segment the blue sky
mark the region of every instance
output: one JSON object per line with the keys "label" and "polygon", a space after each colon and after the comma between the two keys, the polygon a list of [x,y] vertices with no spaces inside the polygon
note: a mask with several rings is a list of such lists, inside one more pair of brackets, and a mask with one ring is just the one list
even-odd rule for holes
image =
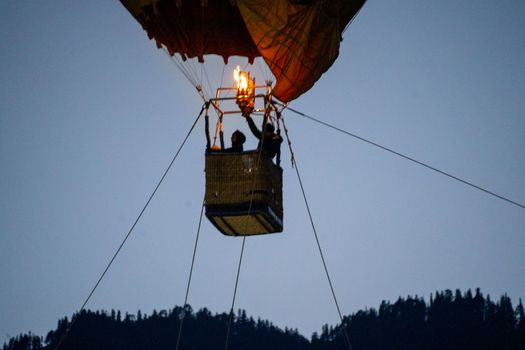
{"label": "blue sky", "polygon": [[[22,331],[43,334],[56,326],[57,319],[71,314],[79,308],[135,219],[200,109],[201,100],[167,56],[156,47],[118,1],[38,2],[5,1],[0,16],[0,143],[0,343]],[[344,36],[339,59],[308,93],[293,102],[292,107],[417,159],[523,204],[525,200],[525,26],[525,4],[520,1],[403,1],[369,0]],[[478,288],[494,297],[507,292],[516,303],[525,293],[525,210],[288,112],[285,116],[329,271],[344,315],[410,294],[427,297],[436,290]],[[200,123],[126,245],[86,307],[148,313],[182,304],[204,189],[204,139]],[[279,326],[294,327],[308,337],[325,323],[335,324],[338,320],[288,150],[283,154],[285,225],[284,233],[247,239],[236,305]],[[203,226],[189,301],[195,308],[207,307],[216,313],[229,310],[241,240],[222,236],[206,221]],[[244,121],[232,119],[224,132],[245,128]],[[222,69],[208,63],[209,74],[219,81]]]}

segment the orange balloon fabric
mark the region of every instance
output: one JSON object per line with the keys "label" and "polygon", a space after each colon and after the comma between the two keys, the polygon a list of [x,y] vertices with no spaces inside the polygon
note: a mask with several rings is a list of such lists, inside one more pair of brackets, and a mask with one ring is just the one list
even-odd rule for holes
{"label": "orange balloon fabric", "polygon": [[334,62],[338,56],[342,31],[358,12],[366,0],[197,0],[120,0],[123,4],[144,28],[150,38],[155,39],[159,48],[164,44],[171,54],[179,53],[184,59],[198,57],[202,63],[206,54],[216,54],[222,56],[226,63],[229,56],[246,56],[251,63],[256,56],[262,56],[276,78],[273,95],[283,102],[289,102],[310,89],[321,76]]}

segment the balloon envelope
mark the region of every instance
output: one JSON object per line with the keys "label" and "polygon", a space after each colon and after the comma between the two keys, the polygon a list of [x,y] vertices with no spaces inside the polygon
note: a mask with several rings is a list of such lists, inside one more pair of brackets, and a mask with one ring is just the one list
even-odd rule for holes
{"label": "balloon envelope", "polygon": [[196,57],[203,63],[205,55],[213,54],[222,56],[226,63],[230,56],[245,56],[251,63],[257,56],[262,56],[276,78],[273,95],[284,102],[289,102],[309,90],[324,72],[328,70],[338,56],[342,32],[367,0],[333,0],[329,1],[313,0],[179,0],[120,0],[123,4],[144,28],[150,38],[155,40],[159,49],[163,44],[171,55],[180,54],[183,59]]}

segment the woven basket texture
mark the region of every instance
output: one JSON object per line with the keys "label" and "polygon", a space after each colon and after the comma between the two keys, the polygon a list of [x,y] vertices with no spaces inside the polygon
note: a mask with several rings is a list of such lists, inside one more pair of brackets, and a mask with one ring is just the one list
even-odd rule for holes
{"label": "woven basket texture", "polygon": [[222,205],[227,206],[248,203],[268,204],[278,216],[283,217],[282,194],[282,169],[273,163],[269,157],[256,151],[239,153],[215,153],[207,154],[205,162],[206,186],[205,201],[206,205]]}

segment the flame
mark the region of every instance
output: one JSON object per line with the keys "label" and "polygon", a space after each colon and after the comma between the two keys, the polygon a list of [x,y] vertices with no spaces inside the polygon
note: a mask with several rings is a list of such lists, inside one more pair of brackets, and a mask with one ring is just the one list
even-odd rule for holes
{"label": "flame", "polygon": [[238,65],[234,72],[234,78],[237,84],[236,102],[240,109],[243,115],[249,115],[254,110],[255,94],[254,96],[255,88],[255,79],[251,79],[249,73],[240,70]]}
{"label": "flame", "polygon": [[248,89],[250,84],[249,85],[250,80],[249,76],[247,73],[240,70],[239,66],[238,65],[234,71],[234,78],[237,84],[237,90],[242,93],[249,93]]}

